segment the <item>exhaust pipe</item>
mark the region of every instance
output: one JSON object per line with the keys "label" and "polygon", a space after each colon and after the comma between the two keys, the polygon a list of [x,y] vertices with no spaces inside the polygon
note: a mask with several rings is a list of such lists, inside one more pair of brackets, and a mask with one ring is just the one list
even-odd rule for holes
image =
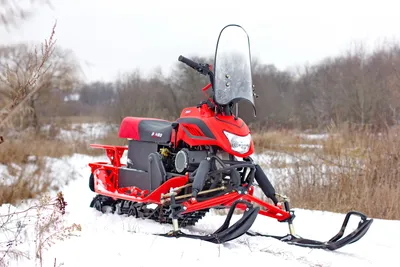
{"label": "exhaust pipe", "polygon": [[278,201],[275,195],[276,193],[274,188],[266,175],[262,169],[258,164],[255,164],[256,170],[255,175],[255,179],[265,195],[273,201],[276,206],[278,202]]}
{"label": "exhaust pipe", "polygon": [[205,159],[203,159],[200,163],[195,175],[192,187],[192,197],[196,198],[198,193],[203,189],[207,175],[210,170],[211,165],[209,161]]}

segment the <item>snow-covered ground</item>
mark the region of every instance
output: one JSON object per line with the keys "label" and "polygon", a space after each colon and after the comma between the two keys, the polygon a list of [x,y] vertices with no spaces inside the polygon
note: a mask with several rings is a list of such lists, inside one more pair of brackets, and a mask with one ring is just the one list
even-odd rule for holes
{"label": "snow-covered ground", "polygon": [[[64,241],[58,241],[44,252],[44,266],[54,266],[55,259],[58,266],[159,266],[159,264],[177,266],[205,266],[203,264],[233,266],[349,266],[398,266],[396,254],[400,249],[398,242],[400,235],[400,221],[375,220],[366,236],[359,241],[333,252],[315,249],[296,247],[270,238],[245,236],[224,244],[213,244],[198,240],[167,238],[151,234],[167,232],[172,228],[168,225],[161,225],[156,222],[110,214],[101,214],[88,206],[94,195],[88,188],[89,162],[106,159],[105,157],[94,157],[76,154],[71,157],[53,161],[54,179],[67,180],[72,174],[74,179],[62,189],[67,203],[66,224],[76,223],[82,225],[82,230]],[[327,240],[337,233],[341,225],[344,215],[326,212],[297,209],[295,222],[296,232],[304,237],[320,240]],[[279,223],[272,219],[259,216],[251,230],[269,234],[283,235],[287,233],[287,224]],[[210,213],[194,226],[184,231],[210,233],[219,227],[224,220],[224,216]],[[12,261],[11,266],[34,266],[34,239],[30,238],[20,248],[29,249],[31,253],[31,260]],[[6,213],[7,205],[3,205],[0,209],[1,214]],[[355,228],[357,221],[349,225],[351,231]],[[34,231],[31,227],[27,231]]]}

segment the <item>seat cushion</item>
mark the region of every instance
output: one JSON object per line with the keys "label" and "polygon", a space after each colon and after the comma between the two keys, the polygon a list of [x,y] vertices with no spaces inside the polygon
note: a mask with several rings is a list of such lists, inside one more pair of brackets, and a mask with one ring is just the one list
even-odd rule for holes
{"label": "seat cushion", "polygon": [[122,121],[119,132],[119,137],[140,141],[144,141],[160,143],[166,143],[170,142],[171,138],[172,130],[172,122],[167,121],[165,120],[149,118],[130,117],[126,117]]}

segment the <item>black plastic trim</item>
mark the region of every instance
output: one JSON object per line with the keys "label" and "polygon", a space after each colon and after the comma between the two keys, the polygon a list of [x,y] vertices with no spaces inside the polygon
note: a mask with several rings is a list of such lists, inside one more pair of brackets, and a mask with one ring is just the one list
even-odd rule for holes
{"label": "black plastic trim", "polygon": [[209,128],[202,120],[195,118],[181,118],[177,119],[177,122],[187,124],[192,124],[197,125],[204,134],[206,136],[210,138],[215,139],[215,137]]}

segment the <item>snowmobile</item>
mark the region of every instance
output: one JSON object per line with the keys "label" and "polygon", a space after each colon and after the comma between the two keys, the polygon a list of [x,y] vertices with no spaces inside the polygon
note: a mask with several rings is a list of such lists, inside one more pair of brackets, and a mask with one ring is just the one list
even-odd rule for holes
{"label": "snowmobile", "polygon": [[[248,34],[240,25],[230,24],[223,28],[218,37],[213,65],[195,62],[183,56],[179,56],[178,60],[201,74],[209,77],[210,83],[203,88],[206,99],[196,106],[184,108],[176,121],[142,117],[125,117],[120,124],[119,138],[127,139],[127,146],[91,144],[94,148],[104,149],[110,162],[89,162],[90,169],[89,188],[96,194],[89,206],[103,212],[109,212],[153,220],[161,223],[172,224],[172,231],[159,234],[163,236],[194,238],[216,243],[228,242],[245,234],[272,237],[288,243],[305,247],[334,250],[355,242],[365,235],[373,221],[360,212],[351,211],[345,215],[344,221],[337,235],[325,242],[306,239],[295,234],[293,223],[295,215],[286,196],[277,193],[261,167],[250,157],[254,152],[254,145],[249,127],[239,116],[238,101],[247,101],[256,117],[255,99],[256,95],[252,82],[250,44]],[[202,236],[186,234],[179,229],[196,224],[211,209],[229,209],[225,222],[221,227],[212,234]],[[289,233],[284,236],[263,235],[249,230],[258,215],[269,217],[288,224]],[[361,218],[358,227],[352,232],[344,237],[347,224],[352,215]],[[231,219],[235,210],[241,211],[242,217],[231,225]],[[255,197],[255,186],[259,187],[265,196]],[[125,152],[127,156],[126,164],[120,161]]]}

